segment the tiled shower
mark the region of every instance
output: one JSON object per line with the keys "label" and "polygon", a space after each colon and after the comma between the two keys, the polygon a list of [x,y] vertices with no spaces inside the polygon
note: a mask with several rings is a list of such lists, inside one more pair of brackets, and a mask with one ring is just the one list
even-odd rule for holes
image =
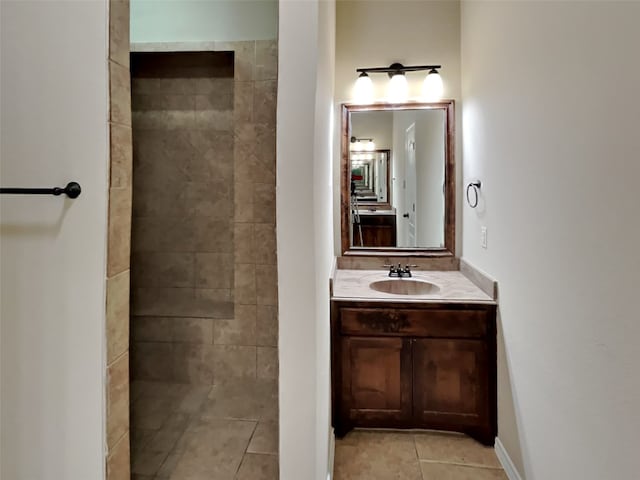
{"label": "tiled shower", "polygon": [[132,473],[134,479],[274,479],[278,478],[277,341],[277,286],[275,220],[275,134],[277,47],[275,40],[216,44],[213,51],[185,52],[136,52],[131,56],[133,145],[134,154],[131,283],[131,401]]}

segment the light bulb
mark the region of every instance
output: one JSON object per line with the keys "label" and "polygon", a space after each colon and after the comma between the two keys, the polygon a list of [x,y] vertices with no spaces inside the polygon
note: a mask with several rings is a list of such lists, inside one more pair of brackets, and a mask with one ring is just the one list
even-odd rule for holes
{"label": "light bulb", "polygon": [[429,101],[436,101],[441,99],[443,94],[443,83],[442,79],[436,69],[432,69],[426,77],[423,83],[422,92],[422,96],[424,100]]}
{"label": "light bulb", "polygon": [[375,143],[372,141],[370,141],[366,143],[365,150],[368,151],[374,151],[375,149]]}
{"label": "light bulb", "polygon": [[354,103],[361,104],[367,104],[372,102],[373,98],[373,84],[371,79],[364,71],[358,78],[355,84],[353,93]]}
{"label": "light bulb", "polygon": [[387,100],[390,103],[402,103],[406,101],[408,97],[408,84],[405,75],[396,73],[392,76],[390,82],[389,81]]}

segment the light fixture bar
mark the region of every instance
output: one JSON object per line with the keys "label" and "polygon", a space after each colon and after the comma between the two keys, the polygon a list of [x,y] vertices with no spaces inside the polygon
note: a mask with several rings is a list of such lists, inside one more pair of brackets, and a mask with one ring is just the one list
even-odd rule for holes
{"label": "light fixture bar", "polygon": [[382,67],[360,68],[356,69],[356,72],[361,73],[385,73],[408,72],[419,71],[436,69],[440,69],[443,67],[440,65],[431,65],[409,66],[404,66],[398,63],[395,63],[388,67]]}

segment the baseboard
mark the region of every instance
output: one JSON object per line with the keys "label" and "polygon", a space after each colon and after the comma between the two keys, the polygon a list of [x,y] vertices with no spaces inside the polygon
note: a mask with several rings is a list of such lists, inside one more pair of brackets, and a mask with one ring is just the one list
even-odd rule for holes
{"label": "baseboard", "polygon": [[329,458],[328,473],[327,480],[332,480],[334,476],[335,449],[335,433],[333,428],[331,428],[329,439]]}
{"label": "baseboard", "polygon": [[496,437],[495,442],[495,449],[496,455],[502,466],[509,480],[523,480],[503,445],[498,437]]}

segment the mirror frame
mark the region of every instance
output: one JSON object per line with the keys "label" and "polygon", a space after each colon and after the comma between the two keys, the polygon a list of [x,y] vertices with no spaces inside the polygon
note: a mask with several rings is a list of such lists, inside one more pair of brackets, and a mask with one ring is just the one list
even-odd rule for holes
{"label": "mirror frame", "polygon": [[[340,171],[341,183],[340,213],[341,219],[341,251],[343,256],[377,256],[390,257],[394,256],[431,257],[455,257],[455,221],[456,199],[455,160],[455,122],[454,118],[455,104],[454,100],[442,100],[438,102],[409,102],[400,104],[386,103],[359,104],[343,103],[341,110],[341,167]],[[390,247],[352,247],[349,236],[350,228],[350,179],[351,169],[349,155],[349,144],[351,136],[350,113],[355,112],[400,110],[417,110],[415,109],[434,110],[442,110],[445,114],[445,177],[444,181],[445,189],[445,204],[444,247],[412,248]],[[393,161],[393,151],[389,161]]]}

